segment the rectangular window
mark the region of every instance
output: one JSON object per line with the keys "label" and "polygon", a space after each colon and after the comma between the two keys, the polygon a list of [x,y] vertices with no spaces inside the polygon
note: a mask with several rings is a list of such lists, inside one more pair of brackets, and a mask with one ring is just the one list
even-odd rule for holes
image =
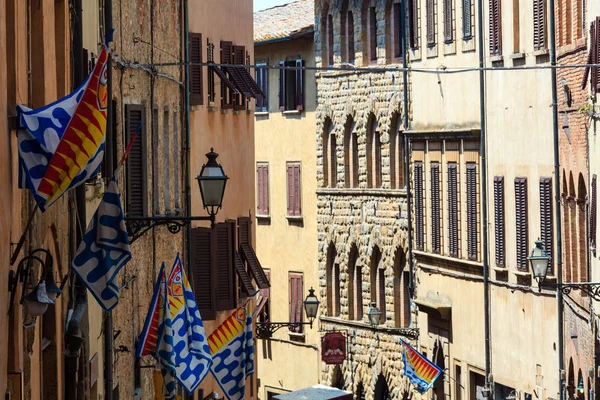
{"label": "rectangular window", "polygon": [[458,209],[458,167],[456,163],[449,163],[448,166],[448,230],[449,244],[448,248],[450,256],[454,257],[458,257],[459,240],[458,217],[459,212]]}
{"label": "rectangular window", "polygon": [[431,172],[431,241],[432,251],[435,253],[440,253],[441,249],[440,208],[440,172],[439,163],[435,162],[430,164]]}
{"label": "rectangular window", "polygon": [[172,151],[174,170],[174,193],[175,211],[178,212],[181,210],[180,189],[181,172],[180,169],[180,146],[181,138],[179,130],[179,118],[177,113],[174,113],[173,118],[173,130],[174,134],[173,141],[173,153]]}
{"label": "rectangular window", "polygon": [[189,59],[191,64],[189,69],[190,73],[189,87],[190,95],[190,105],[203,105],[203,78],[202,71],[204,67],[199,64],[202,63],[202,35],[199,33],[193,33],[189,32]]}
{"label": "rectangular window", "polygon": [[515,201],[516,223],[516,233],[517,269],[527,271],[528,242],[527,227],[528,223],[527,212],[527,178],[516,178],[514,182],[515,188]]}
{"label": "rectangular window", "polygon": [[266,216],[269,215],[269,184],[268,163],[257,163],[257,214]]}
{"label": "rectangular window", "polygon": [[414,162],[414,172],[415,214],[415,239],[417,250],[424,250],[424,217],[423,174],[423,166],[422,162]]}
{"label": "rectangular window", "polygon": [[477,182],[477,167],[475,163],[467,163],[466,179],[467,199],[467,237],[468,259],[476,261],[478,258],[478,210],[477,203],[478,205]]}
{"label": "rectangular window", "polygon": [[[207,92],[209,105],[215,102],[216,95],[215,88],[215,69],[218,69],[218,67],[208,66],[208,74],[207,78],[208,84]],[[214,43],[211,42],[210,39],[207,39],[207,62],[212,64],[214,61]]]}
{"label": "rectangular window", "polygon": [[327,18],[327,41],[328,61],[329,65],[333,65],[334,63],[334,34],[333,17],[330,13]]}
{"label": "rectangular window", "polygon": [[402,3],[398,2],[393,4],[392,12],[393,14],[392,18],[393,24],[393,40],[392,38],[393,46],[393,50],[394,58],[399,58],[403,57],[402,50],[403,30],[402,17],[403,16]]}
{"label": "rectangular window", "polygon": [[[153,211],[154,215],[161,215],[160,209],[159,192],[160,194],[159,185],[159,164],[156,162],[152,162],[152,175],[153,191],[152,195],[153,205]],[[159,134],[159,112],[158,107],[155,106],[152,111],[152,147],[153,157],[159,154],[159,147],[160,143]]]}
{"label": "rectangular window", "polygon": [[462,400],[462,393],[463,389],[462,380],[462,370],[460,365],[456,365],[455,368],[455,378],[454,376],[455,384],[455,400]]}
{"label": "rectangular window", "polygon": [[490,0],[489,3],[490,10],[489,11],[489,42],[490,56],[498,56],[502,54],[502,40],[501,17],[501,9],[500,0]]}
{"label": "rectangular window", "polygon": [[552,195],[552,178],[548,177],[540,177],[540,220],[541,224],[540,229],[541,235],[541,239],[544,244],[545,250],[550,257],[550,261],[548,265],[548,274],[553,275],[553,218]]}
{"label": "rectangular window", "polygon": [[125,118],[126,116],[125,124],[126,142],[129,143],[141,123],[140,131],[137,138],[133,143],[126,164],[126,176],[127,180],[126,191],[127,216],[149,216],[148,206],[147,169],[147,136],[145,132],[146,123],[145,118],[145,108],[141,105],[125,105]]}
{"label": "rectangular window", "polygon": [[[269,69],[266,68],[267,64],[263,62],[264,63],[257,63],[257,67],[255,71],[256,81],[257,84],[261,90],[265,95],[263,98],[256,98],[256,112],[268,112],[268,87]],[[258,68],[263,67],[265,68]]]}
{"label": "rectangular window", "polygon": [[[301,323],[303,320],[303,296],[304,292],[303,283],[303,275],[296,273],[290,273],[289,278],[289,321]],[[289,327],[291,332],[299,333],[303,333],[302,325]]]}
{"label": "rectangular window", "polygon": [[287,186],[288,212],[288,216],[301,216],[301,192],[300,169],[300,163],[288,163],[287,168]]}
{"label": "rectangular window", "polygon": [[597,177],[595,173],[592,178],[591,187],[590,215],[590,240],[590,248],[593,254],[596,255],[596,241],[597,219]]}
{"label": "rectangular window", "polygon": [[453,0],[444,0],[443,6],[444,18],[444,40],[446,44],[454,42],[453,25]]}
{"label": "rectangular window", "polygon": [[428,23],[426,27],[427,31],[427,43],[428,47],[433,47],[436,43],[436,22],[435,7],[436,3],[435,0],[427,0],[426,14],[427,18],[426,22]]}
{"label": "rectangular window", "polygon": [[377,60],[377,26],[376,11],[376,7],[369,7],[369,57],[372,62]]}
{"label": "rectangular window", "polygon": [[[295,110],[300,111],[304,109],[304,70],[302,69],[305,65],[303,60],[299,59],[279,62],[279,66],[282,67],[279,71],[279,105],[280,111],[291,111]],[[298,69],[285,69],[285,67],[294,67]]]}
{"label": "rectangular window", "polygon": [[513,0],[513,53],[520,53],[520,0]]}
{"label": "rectangular window", "polygon": [[170,145],[174,138],[169,132],[169,110],[165,108],[163,120],[163,158],[164,162],[163,169],[163,182],[164,202],[165,212],[168,213],[172,210],[171,205],[171,183],[172,179],[171,175],[172,167],[170,163],[171,159],[171,150]]}
{"label": "rectangular window", "polygon": [[500,176],[494,176],[494,212],[495,234],[495,251],[496,267],[505,267],[505,216],[504,193],[504,177]]}
{"label": "rectangular window", "polygon": [[462,19],[463,39],[466,40],[472,39],[473,35],[473,25],[472,20],[473,16],[472,9],[472,0],[462,0]]}
{"label": "rectangular window", "polygon": [[354,64],[355,60],[355,54],[354,31],[354,22],[353,15],[352,11],[348,11],[347,14],[347,59],[348,63]]}
{"label": "rectangular window", "polygon": [[409,14],[408,18],[409,28],[409,45],[411,49],[415,50],[419,48],[419,0],[409,0]]}
{"label": "rectangular window", "polygon": [[533,12],[534,44],[534,50],[543,50],[547,48],[547,39],[546,16],[546,0],[533,0]]}

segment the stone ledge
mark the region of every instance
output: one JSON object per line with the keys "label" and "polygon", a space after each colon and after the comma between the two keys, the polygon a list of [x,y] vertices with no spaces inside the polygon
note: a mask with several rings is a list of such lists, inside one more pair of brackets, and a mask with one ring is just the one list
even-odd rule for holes
{"label": "stone ledge", "polygon": [[376,332],[379,332],[397,336],[401,336],[411,339],[399,330],[402,329],[419,329],[417,328],[391,328],[385,327],[380,325],[375,327],[372,327],[368,324],[364,322],[360,321],[343,320],[338,318],[325,316],[320,316],[319,321],[338,325],[342,325],[354,328]]}
{"label": "stone ledge", "polygon": [[398,197],[407,197],[406,189],[383,189],[361,188],[321,188],[316,190],[317,195],[351,196],[367,196]]}

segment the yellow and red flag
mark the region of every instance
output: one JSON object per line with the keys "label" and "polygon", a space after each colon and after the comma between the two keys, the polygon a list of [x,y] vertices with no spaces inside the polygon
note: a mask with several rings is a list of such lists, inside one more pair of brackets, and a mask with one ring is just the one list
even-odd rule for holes
{"label": "yellow and red flag", "polygon": [[423,393],[427,392],[442,372],[441,368],[440,368],[420,353],[407,343],[403,341],[402,344],[404,352],[404,375],[408,377],[410,381],[418,392]]}

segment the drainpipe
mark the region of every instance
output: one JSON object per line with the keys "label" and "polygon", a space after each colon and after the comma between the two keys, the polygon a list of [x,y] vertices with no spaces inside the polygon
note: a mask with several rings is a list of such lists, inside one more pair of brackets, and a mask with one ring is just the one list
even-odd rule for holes
{"label": "drainpipe", "polygon": [[[549,45],[551,69],[552,111],[553,132],[554,146],[554,176],[556,220],[557,253],[556,262],[557,262],[556,271],[557,282],[560,286],[562,282],[562,225],[561,214],[560,191],[560,169],[559,146],[558,112],[557,103],[557,74],[556,67],[555,8],[555,0],[549,0],[549,14],[550,41]],[[565,396],[561,374],[564,370],[564,349],[563,345],[564,341],[563,320],[563,295],[561,290],[557,290],[558,341],[559,371],[559,399],[564,400]]]}
{"label": "drainpipe", "polygon": [[[183,45],[184,49],[185,74],[184,97],[185,131],[186,135],[185,140],[185,163],[186,167],[184,185],[185,183],[186,205],[186,216],[192,216],[192,206],[190,182],[190,107],[189,84],[190,67],[189,66],[189,47],[188,49],[189,32],[188,0],[183,0],[184,5],[183,9],[184,11],[183,19],[184,17],[184,41]],[[191,276],[191,234],[192,230],[191,223],[186,226],[186,236],[187,246],[185,247],[188,270],[188,275]]]}
{"label": "drainpipe", "polygon": [[478,47],[479,69],[480,125],[480,146],[481,170],[482,232],[482,257],[484,281],[484,331],[485,363],[485,377],[486,387],[490,390],[492,389],[491,374],[490,326],[491,325],[490,306],[489,262],[488,253],[487,191],[488,193],[487,180],[486,134],[486,118],[485,85],[484,57],[483,34],[483,0],[477,0],[478,8]]}

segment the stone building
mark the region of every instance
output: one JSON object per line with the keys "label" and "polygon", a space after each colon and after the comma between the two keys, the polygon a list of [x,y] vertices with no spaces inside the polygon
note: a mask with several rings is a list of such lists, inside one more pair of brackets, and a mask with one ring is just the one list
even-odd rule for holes
{"label": "stone building", "polygon": [[[266,99],[258,100],[255,107],[256,209],[257,254],[269,276],[271,287],[268,292],[268,303],[264,306],[260,320],[274,322],[307,322],[302,302],[311,288],[316,288],[318,296],[317,253],[316,145],[314,138],[316,99],[315,77],[312,71],[292,70],[257,69],[255,73],[256,81],[266,95]],[[261,365],[259,373],[260,385],[258,395],[260,399],[271,399],[275,394],[298,390],[319,383],[320,335],[316,324],[311,328],[303,325],[300,329],[282,327],[269,338],[260,341],[256,351]],[[254,55],[257,65],[314,67],[314,0],[301,0],[254,13]]]}

